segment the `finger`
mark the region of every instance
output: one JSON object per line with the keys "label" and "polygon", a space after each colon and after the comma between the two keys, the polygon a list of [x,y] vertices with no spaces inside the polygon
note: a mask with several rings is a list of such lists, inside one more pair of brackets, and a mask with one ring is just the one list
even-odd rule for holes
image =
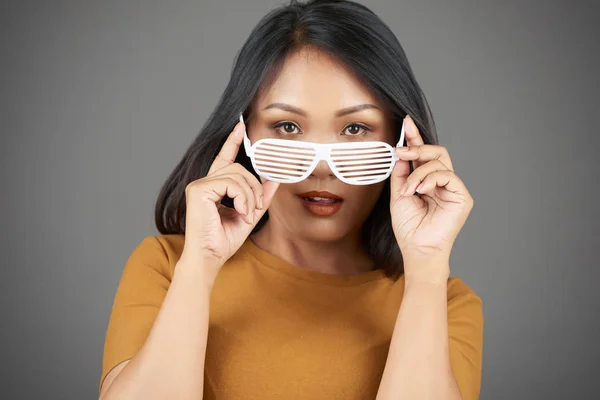
{"label": "finger", "polygon": [[439,145],[422,145],[420,146],[399,147],[395,149],[397,156],[402,160],[415,162],[416,161],[423,163],[434,160],[440,160],[449,170],[454,170],[452,164],[450,156],[447,149],[443,146]]}
{"label": "finger", "polygon": [[400,196],[400,192],[410,173],[410,166],[408,162],[402,160],[398,160],[395,164],[390,177],[390,190],[393,195],[392,198],[397,198]]}
{"label": "finger", "polygon": [[[407,115],[404,120],[405,137],[407,146],[420,146],[425,144],[416,125],[414,121],[410,115]],[[419,161],[414,161],[413,165],[415,169],[419,166],[423,164],[423,163]]]}
{"label": "finger", "polygon": [[254,215],[254,222],[257,223],[260,219],[264,215],[271,204],[273,198],[281,183],[269,181],[268,180],[261,184],[263,191],[264,195],[263,200],[263,209],[256,209]]}
{"label": "finger", "polygon": [[240,120],[236,125],[230,134],[210,167],[208,174],[209,175],[222,168],[234,163],[244,137],[245,127],[244,123]]}
{"label": "finger", "polygon": [[[247,223],[252,224],[254,212],[256,208],[256,204],[255,195],[252,189],[246,180],[241,174],[232,172],[228,174],[223,175],[219,175],[219,178],[223,177],[231,179],[235,181],[241,188],[244,192],[245,196],[245,205],[242,206],[245,211],[242,216]],[[235,205],[235,199],[234,202]]]}
{"label": "finger", "polygon": [[417,186],[416,191],[421,194],[430,194],[437,188],[444,188],[449,192],[454,194],[467,193],[467,190],[462,180],[451,171],[447,170],[439,170],[431,173],[425,177],[421,183]]}
{"label": "finger", "polygon": [[263,208],[263,196],[264,198],[263,188],[260,182],[252,173],[248,171],[245,167],[238,163],[234,163],[231,167],[237,173],[243,176],[247,183],[253,191],[256,206],[259,210]]}
{"label": "finger", "polygon": [[416,189],[419,184],[424,180],[426,176],[436,171],[449,171],[447,167],[443,163],[438,160],[433,160],[424,164],[417,168],[409,175],[399,193],[403,196],[409,196],[414,195]]}
{"label": "finger", "polygon": [[[233,198],[234,208],[240,215],[245,216],[247,213],[247,192],[239,183],[239,182],[229,176],[228,177],[218,176],[220,177],[207,180],[202,183],[201,187],[207,198],[217,204],[226,196]],[[189,190],[185,192],[190,194],[186,196],[191,196],[192,191]]]}

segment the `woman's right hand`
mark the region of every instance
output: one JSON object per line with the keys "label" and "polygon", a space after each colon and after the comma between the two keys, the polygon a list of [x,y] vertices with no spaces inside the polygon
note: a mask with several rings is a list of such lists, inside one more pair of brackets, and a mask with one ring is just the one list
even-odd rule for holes
{"label": "woman's right hand", "polygon": [[[193,181],[186,186],[186,216],[185,243],[181,258],[193,264],[211,264],[210,268],[216,268],[216,272],[239,249],[269,206],[279,184],[271,181],[265,181],[262,185],[256,177],[241,165],[234,162],[244,137],[245,124],[240,121],[231,133],[213,163],[206,177]],[[219,203],[225,195],[233,199],[234,208],[229,208]]]}

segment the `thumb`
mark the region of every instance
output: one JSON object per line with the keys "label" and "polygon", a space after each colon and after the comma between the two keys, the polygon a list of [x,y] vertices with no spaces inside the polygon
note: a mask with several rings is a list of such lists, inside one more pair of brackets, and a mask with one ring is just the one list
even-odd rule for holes
{"label": "thumb", "polygon": [[270,205],[273,198],[276,192],[280,185],[280,183],[266,180],[262,185],[263,185],[263,195],[264,209],[263,211],[267,209]]}
{"label": "thumb", "polygon": [[281,183],[266,180],[262,183],[263,189],[263,209],[256,208],[254,212],[254,216],[253,220],[255,225],[265,213],[270,205],[275,194]]}

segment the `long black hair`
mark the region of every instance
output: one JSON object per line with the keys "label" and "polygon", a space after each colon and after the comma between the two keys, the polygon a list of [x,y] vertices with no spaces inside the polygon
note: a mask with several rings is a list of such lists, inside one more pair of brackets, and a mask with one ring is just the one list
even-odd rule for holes
{"label": "long black hair", "polygon": [[[188,183],[206,176],[213,161],[242,113],[247,117],[251,114],[252,103],[260,89],[274,80],[281,68],[286,56],[307,46],[313,47],[332,56],[351,70],[386,107],[396,121],[397,139],[402,119],[408,114],[413,118],[426,144],[437,144],[437,136],[433,119],[425,97],[414,76],[405,54],[397,38],[381,19],[365,6],[351,1],[314,0],[304,3],[292,0],[290,4],[274,9],[260,20],[235,58],[229,82],[217,105],[205,124],[161,189],[155,207],[155,223],[161,234],[185,234],[185,188]],[[393,233],[389,208],[390,188],[388,180],[380,197],[361,231],[364,247],[379,268],[384,269],[387,276],[396,280],[403,272],[402,256]],[[242,145],[236,161],[256,175]],[[260,229],[268,218],[268,211],[255,228]]]}

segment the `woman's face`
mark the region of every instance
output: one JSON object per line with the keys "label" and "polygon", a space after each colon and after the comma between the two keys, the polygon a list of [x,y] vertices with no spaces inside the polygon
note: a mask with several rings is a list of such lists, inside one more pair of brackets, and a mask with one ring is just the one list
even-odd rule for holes
{"label": "woman's face", "polygon": [[[380,102],[343,66],[327,55],[317,50],[305,49],[288,56],[280,73],[271,85],[260,91],[252,106],[253,111],[247,127],[248,135],[252,143],[263,138],[277,138],[322,143],[341,143],[361,141],[383,141],[395,146],[393,121]],[[358,231],[367,218],[381,193],[384,183],[360,186],[345,184],[334,175],[325,161],[321,161],[309,177],[296,184],[281,184],[269,209],[269,224],[277,224],[277,232],[285,231],[294,236],[313,241],[335,241]],[[337,197],[341,200],[315,198],[317,194],[309,192],[329,192],[317,197]],[[359,110],[347,110],[340,116],[340,111],[359,106]]]}

